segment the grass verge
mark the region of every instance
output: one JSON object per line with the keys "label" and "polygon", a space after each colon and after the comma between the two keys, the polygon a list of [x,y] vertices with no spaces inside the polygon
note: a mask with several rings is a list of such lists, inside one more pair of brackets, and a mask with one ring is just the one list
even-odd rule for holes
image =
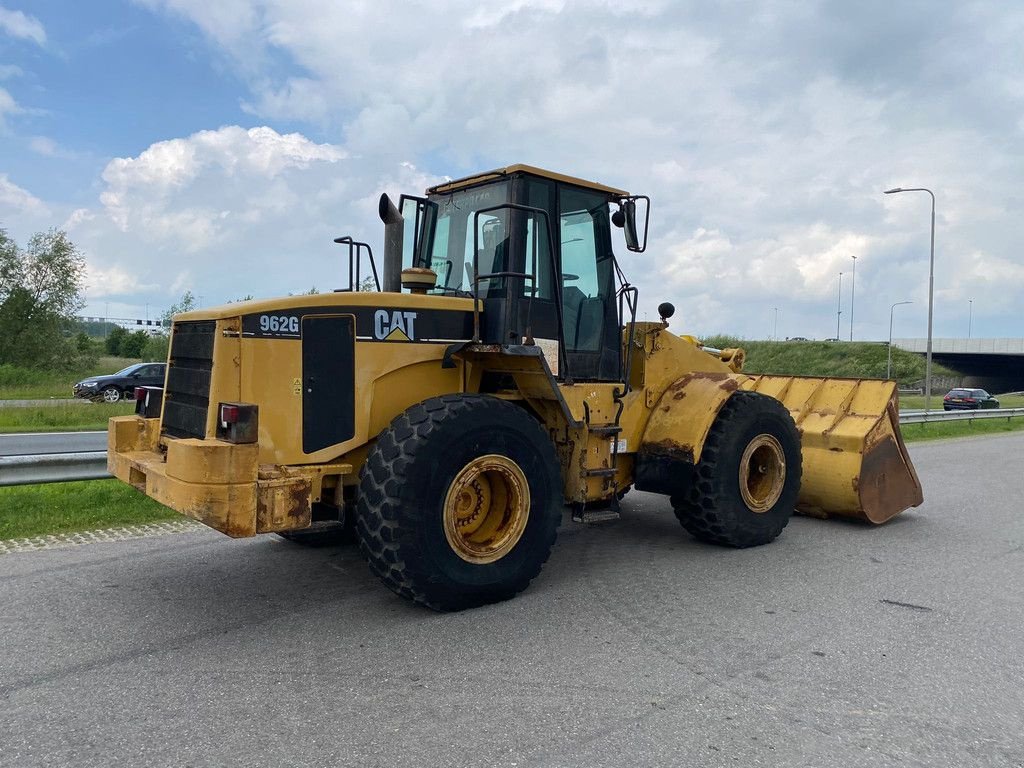
{"label": "grass verge", "polygon": [[941,439],[1006,433],[1024,430],[1024,418],[1019,417],[1011,419],[982,419],[970,421],[935,422],[923,424],[909,424],[901,425],[901,432],[906,442],[917,442]]}
{"label": "grass verge", "polygon": [[48,534],[67,533],[168,520],[180,519],[180,515],[166,508],[122,482],[111,479],[0,488],[0,539],[14,539]]}
{"label": "grass verge", "polygon": [[0,433],[14,433],[68,431],[94,431],[107,430],[109,417],[134,413],[135,403],[131,401],[112,405],[87,403],[81,404],[64,404],[28,407],[10,407],[0,408]]}
{"label": "grass verge", "polygon": [[140,360],[109,356],[101,356],[94,365],[79,370],[63,371],[41,371],[17,368],[8,365],[0,366],[0,399],[33,399],[68,398],[72,397],[72,387],[74,383],[90,376],[112,374]]}

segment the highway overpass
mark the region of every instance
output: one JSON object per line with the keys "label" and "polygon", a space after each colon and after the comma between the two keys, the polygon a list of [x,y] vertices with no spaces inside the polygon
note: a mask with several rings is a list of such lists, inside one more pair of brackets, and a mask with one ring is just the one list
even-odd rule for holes
{"label": "highway overpass", "polygon": [[[1024,338],[933,338],[932,352],[934,361],[963,375],[962,385],[981,387],[993,392],[1024,391]],[[893,347],[924,355],[927,348],[927,340],[923,338],[906,338],[892,340]]]}

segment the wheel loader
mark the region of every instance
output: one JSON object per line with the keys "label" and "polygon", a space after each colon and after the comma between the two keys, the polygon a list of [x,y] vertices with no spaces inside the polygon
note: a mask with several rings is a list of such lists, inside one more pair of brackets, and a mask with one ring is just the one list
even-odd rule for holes
{"label": "wheel loader", "polygon": [[435,610],[459,610],[512,597],[528,585],[548,558],[566,509],[581,523],[617,518],[620,498],[632,488],[666,495],[683,528],[700,540],[739,549],[769,543],[782,532],[794,511],[818,517],[850,517],[878,525],[922,501],[921,486],[900,435],[896,385],[890,381],[743,374],[742,349],[710,350],[693,337],[668,330],[674,307],[662,303],[658,322],[637,322],[637,289],[627,281],[612,248],[619,241],[633,254],[646,250],[650,203],[647,197],[523,164],[433,186],[422,196],[380,197],[385,242],[379,270],[369,245],[339,236],[348,257],[348,287],[330,293],[243,302],[181,314],[173,319],[165,385],[136,390],[136,414],[110,419],[108,456],[110,472],[161,503],[235,538],[270,532],[311,544],[354,536],[373,571],[390,590]]}

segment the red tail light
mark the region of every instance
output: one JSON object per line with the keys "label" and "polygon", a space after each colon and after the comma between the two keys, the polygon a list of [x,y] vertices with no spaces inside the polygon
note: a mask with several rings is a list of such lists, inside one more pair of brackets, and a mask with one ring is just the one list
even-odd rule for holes
{"label": "red tail light", "polygon": [[238,405],[228,404],[222,404],[220,408],[220,420],[223,426],[225,427],[230,424],[236,424],[239,419],[239,409]]}
{"label": "red tail light", "polygon": [[134,399],[137,401],[144,401],[146,397],[146,387],[135,387],[134,392]]}
{"label": "red tail light", "polygon": [[258,409],[255,404],[241,403],[220,403],[218,409],[218,420],[216,434],[218,439],[237,444],[258,442]]}

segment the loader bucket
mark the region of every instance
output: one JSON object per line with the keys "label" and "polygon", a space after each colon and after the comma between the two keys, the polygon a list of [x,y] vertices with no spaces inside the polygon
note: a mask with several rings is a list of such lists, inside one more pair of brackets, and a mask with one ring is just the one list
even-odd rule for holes
{"label": "loader bucket", "polygon": [[896,383],[891,381],[763,375],[754,377],[740,386],[777,398],[789,409],[801,434],[803,473],[797,511],[815,517],[851,517],[877,524],[883,523],[908,508],[918,506],[923,500],[921,486],[900,433]]}

